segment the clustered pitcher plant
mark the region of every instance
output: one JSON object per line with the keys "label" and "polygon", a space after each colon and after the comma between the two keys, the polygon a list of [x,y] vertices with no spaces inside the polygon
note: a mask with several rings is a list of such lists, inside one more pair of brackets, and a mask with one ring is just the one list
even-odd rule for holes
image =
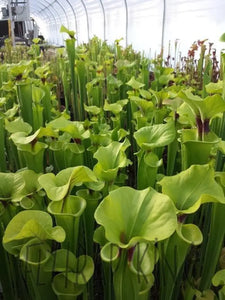
{"label": "clustered pitcher plant", "polygon": [[[15,56],[9,46],[5,47],[5,60],[0,67],[0,162],[0,283],[4,299],[61,300],[79,299],[136,300],[158,299],[162,300],[225,299],[224,245],[225,183],[224,156],[225,152],[224,118],[225,106],[225,54],[221,54],[220,78],[215,61],[215,52],[207,51],[206,41],[199,41],[193,44],[186,58],[164,59],[162,53],[151,60],[133,50],[132,46],[122,47],[118,38],[112,46],[95,36],[88,43],[77,45],[75,32],[62,26],[61,33],[65,35],[65,48],[40,51],[37,39],[27,53],[27,60],[18,61],[19,53]],[[201,54],[197,60],[198,49]]]}

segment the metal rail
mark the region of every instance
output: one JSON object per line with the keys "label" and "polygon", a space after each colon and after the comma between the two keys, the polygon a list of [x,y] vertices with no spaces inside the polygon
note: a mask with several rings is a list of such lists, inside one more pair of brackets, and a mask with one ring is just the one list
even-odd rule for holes
{"label": "metal rail", "polygon": [[103,27],[104,29],[103,34],[103,38],[105,42],[106,39],[106,17],[105,10],[102,0],[99,0],[102,10],[103,16]]}

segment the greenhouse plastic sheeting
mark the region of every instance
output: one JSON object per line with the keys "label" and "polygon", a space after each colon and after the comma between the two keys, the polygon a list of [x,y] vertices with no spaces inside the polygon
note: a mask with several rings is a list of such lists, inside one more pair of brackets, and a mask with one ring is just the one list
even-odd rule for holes
{"label": "greenhouse plastic sheeting", "polygon": [[[209,39],[210,42],[214,42],[217,47],[222,48],[223,44],[218,42],[220,36],[225,30],[225,20],[223,15],[225,10],[225,0],[117,0],[29,0],[31,16],[35,19],[40,29],[40,33],[44,35],[45,39],[51,44],[60,45],[64,44],[65,35],[60,33],[60,28],[62,24],[72,30],[76,30],[76,36],[78,44],[84,42],[95,35],[102,39],[111,43],[117,39],[123,38],[121,44],[126,45],[132,44],[135,49],[144,51],[146,55],[153,55],[160,52],[161,46],[164,46],[165,52],[168,51],[169,40],[171,49],[178,40],[178,51],[187,51],[193,42],[199,39]],[[0,4],[8,2],[0,0]]]}

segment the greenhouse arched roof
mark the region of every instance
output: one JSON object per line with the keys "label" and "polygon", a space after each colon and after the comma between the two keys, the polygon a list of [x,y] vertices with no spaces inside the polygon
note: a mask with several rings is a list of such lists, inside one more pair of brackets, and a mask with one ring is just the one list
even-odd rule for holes
{"label": "greenhouse arched roof", "polygon": [[[199,39],[208,39],[217,45],[220,36],[225,30],[225,20],[223,14],[225,7],[225,2],[221,0],[214,1],[210,0],[105,0],[23,0],[29,2],[31,15],[37,23],[41,33],[49,43],[59,45],[64,44],[65,36],[59,32],[62,24],[66,27],[76,32],[77,43],[86,42],[95,35],[104,40],[111,42],[117,39],[123,38],[122,42],[124,46],[132,44],[135,49],[140,50],[144,50],[147,55],[151,51],[155,52],[160,51],[162,45],[167,48],[170,40],[171,47],[174,47],[174,42],[179,41],[180,48],[187,49],[195,41]],[[0,0],[0,4],[7,5],[8,0]]]}

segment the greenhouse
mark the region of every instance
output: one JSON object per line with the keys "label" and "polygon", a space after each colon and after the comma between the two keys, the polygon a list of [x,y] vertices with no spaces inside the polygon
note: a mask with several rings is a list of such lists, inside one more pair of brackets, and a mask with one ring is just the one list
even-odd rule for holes
{"label": "greenhouse", "polygon": [[0,300],[211,300],[225,300],[225,17],[225,1],[219,0],[0,0]]}

